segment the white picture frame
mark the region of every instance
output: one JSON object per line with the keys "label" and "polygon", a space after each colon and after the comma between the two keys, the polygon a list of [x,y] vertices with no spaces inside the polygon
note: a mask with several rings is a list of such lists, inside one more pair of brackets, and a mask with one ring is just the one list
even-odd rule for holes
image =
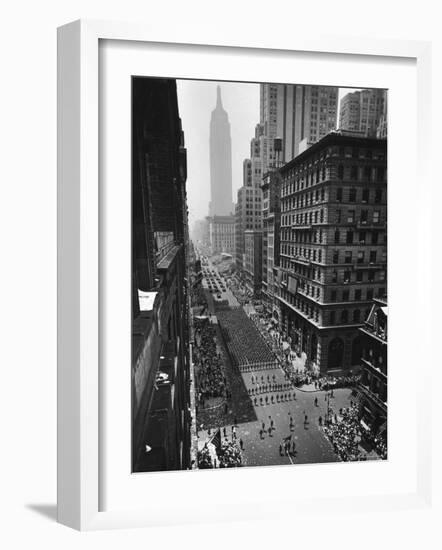
{"label": "white picture frame", "polygon": [[[236,37],[207,43],[204,34],[187,36],[184,27],[181,33],[168,36],[142,25],[114,22],[92,21],[76,21],[58,29],[58,522],[80,530],[149,526],[165,523],[198,521],[184,514],[180,518],[177,509],[163,521],[161,509],[155,510],[154,503],[135,509],[122,506],[120,510],[101,511],[100,502],[100,345],[100,274],[99,98],[99,40],[173,44],[179,49],[180,45],[199,45],[203,47],[227,47],[240,50],[246,48],[356,56],[374,56],[394,58],[410,58],[416,61],[418,89],[417,160],[422,193],[428,197],[431,187],[427,158],[431,107],[429,94],[431,47],[427,42],[376,40],[342,36],[313,38],[297,33],[292,36],[282,36],[277,43],[267,44],[264,37],[257,36],[255,40]],[[418,429],[416,490],[408,494],[372,495],[356,499],[347,497],[340,500],[342,506],[357,506],[367,509],[417,507],[427,506],[431,500],[430,434],[427,422],[431,405],[427,396],[416,389],[418,402],[416,424]],[[431,280],[422,270],[419,275],[424,278],[418,299],[422,308],[430,308]],[[325,499],[315,498],[304,504],[304,511],[326,512],[329,502]],[[416,222],[427,244],[431,242],[431,232],[421,209]],[[235,518],[255,518],[265,498],[265,490],[255,508],[245,509]],[[220,515],[216,508],[201,515],[202,520],[215,521]],[[430,254],[423,249],[420,263],[430,272]],[[291,504],[290,496],[284,495],[284,509]],[[426,324],[424,320],[418,330],[425,332]],[[226,513],[223,519],[232,519]]]}

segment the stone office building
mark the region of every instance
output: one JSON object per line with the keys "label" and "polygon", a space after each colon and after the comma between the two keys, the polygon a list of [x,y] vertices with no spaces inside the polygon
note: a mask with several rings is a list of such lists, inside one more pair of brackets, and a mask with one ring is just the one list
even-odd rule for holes
{"label": "stone office building", "polygon": [[230,215],[228,216],[214,216],[208,218],[209,226],[209,233],[210,251],[213,256],[218,254],[225,253],[235,256],[235,216]]}
{"label": "stone office building", "polygon": [[359,367],[362,343],[359,330],[370,311],[373,298],[386,297],[387,283],[387,140],[352,136],[342,132],[335,132],[328,135],[281,168],[281,211],[280,266],[278,273],[278,298],[283,331],[298,351],[306,352],[308,363],[323,373],[337,372]]}
{"label": "stone office building", "polygon": [[190,357],[188,328],[189,324],[189,296],[187,268],[187,248],[188,244],[186,190],[186,153],[178,110],[176,84],[172,79],[134,78],[132,82],[132,167],[132,417],[132,468],[134,472],[183,469],[190,467],[190,440],[189,383]]}
{"label": "stone office building", "polygon": [[[386,91],[381,89],[365,89],[348,93],[342,98],[340,106],[339,123],[339,129],[346,131],[360,132],[363,136],[375,137],[383,114],[386,114]],[[383,133],[377,137],[387,137]]]}
{"label": "stone office building", "polygon": [[247,172],[248,160],[244,162],[244,176],[246,183],[237,191],[237,202],[235,206],[235,262],[239,270],[243,270],[245,266],[245,231],[252,230],[258,231],[262,229],[262,192],[259,185],[261,174],[257,175],[252,184],[247,181]]}
{"label": "stone office building", "polygon": [[255,297],[259,297],[261,293],[262,275],[262,230],[245,230],[245,262],[243,270],[246,284]]}
{"label": "stone office building", "polygon": [[262,192],[262,217],[263,221],[262,242],[262,298],[265,306],[268,312],[272,313],[274,309],[275,297],[275,273],[276,269],[279,265],[280,223],[280,187],[281,179],[279,171],[275,169],[266,173],[263,178],[261,186]]}

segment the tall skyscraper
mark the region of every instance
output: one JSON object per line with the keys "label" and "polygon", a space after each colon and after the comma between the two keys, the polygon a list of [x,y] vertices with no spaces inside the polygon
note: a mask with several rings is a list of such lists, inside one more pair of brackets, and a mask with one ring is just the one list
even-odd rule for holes
{"label": "tall skyscraper", "polygon": [[233,214],[232,191],[232,169],[230,125],[227,112],[223,109],[220,86],[217,86],[217,97],[216,108],[212,111],[210,125],[210,170],[211,200],[209,208],[209,216],[213,216],[217,215],[222,216]]}
{"label": "tall skyscraper", "polygon": [[386,100],[386,95],[385,90],[377,89],[364,89],[364,90],[348,93],[342,99],[340,108],[339,125],[339,129],[358,132],[369,137],[375,137],[384,111],[384,103]]}
{"label": "tall skyscraper", "polygon": [[338,89],[337,87],[270,84],[261,84],[260,99],[260,124],[264,127],[263,136],[269,140],[269,148],[261,147],[262,152],[267,151],[267,155],[263,162],[263,173],[265,173],[274,159],[274,152],[272,148],[273,138],[282,138],[283,147],[281,161],[288,162],[298,155],[300,143],[304,140],[310,144],[319,140],[331,131],[336,130],[337,122]]}
{"label": "tall skyscraper", "polygon": [[[244,268],[243,258],[245,251],[245,230],[253,230],[261,231],[263,226],[262,197],[261,185],[264,177],[277,164],[288,162],[300,153],[300,144],[310,145],[337,128],[337,110],[338,88],[332,87],[276,84],[260,84],[260,121],[255,128],[255,135],[251,140],[250,159],[244,159],[243,187],[239,189],[236,210],[236,260],[238,267]],[[279,152],[275,151],[275,142],[283,146]]]}

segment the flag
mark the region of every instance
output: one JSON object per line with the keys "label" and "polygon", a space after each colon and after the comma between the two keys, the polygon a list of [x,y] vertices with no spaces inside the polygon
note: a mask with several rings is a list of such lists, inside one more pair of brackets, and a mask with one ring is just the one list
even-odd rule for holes
{"label": "flag", "polygon": [[217,451],[219,451],[221,447],[221,431],[219,427],[210,441],[215,447]]}

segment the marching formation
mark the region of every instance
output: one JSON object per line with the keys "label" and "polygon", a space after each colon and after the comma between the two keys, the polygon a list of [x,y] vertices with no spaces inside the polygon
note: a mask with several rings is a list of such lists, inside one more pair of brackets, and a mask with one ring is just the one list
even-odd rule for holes
{"label": "marching formation", "polygon": [[[355,388],[359,378],[355,375],[324,377],[306,368],[296,368],[288,353],[284,353],[281,336],[274,326],[270,332],[266,313],[253,309],[253,303],[237,281],[231,278],[216,300],[208,290],[197,298],[207,301],[207,317],[195,319],[195,360],[200,423],[198,427],[199,444],[197,461],[199,468],[219,468],[255,465],[364,460],[386,456],[382,438],[372,439],[370,452],[360,444],[371,439],[360,423],[359,402]],[[233,302],[229,293],[233,287],[242,307],[225,305]],[[208,423],[202,412],[207,408],[218,409]],[[240,410],[250,403],[252,414],[241,415]],[[244,396],[239,403],[238,395]]]}

